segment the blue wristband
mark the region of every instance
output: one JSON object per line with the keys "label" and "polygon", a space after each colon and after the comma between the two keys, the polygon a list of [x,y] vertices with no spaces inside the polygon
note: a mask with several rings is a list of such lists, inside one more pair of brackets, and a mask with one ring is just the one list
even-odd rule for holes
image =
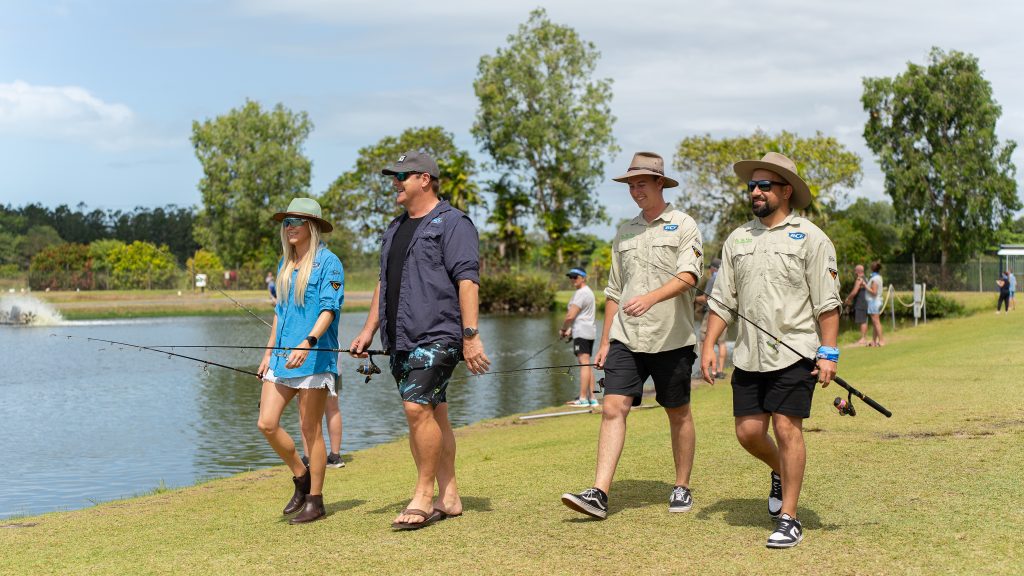
{"label": "blue wristband", "polygon": [[824,359],[829,361],[838,363],[840,354],[838,347],[820,346],[817,351],[816,358],[819,359]]}

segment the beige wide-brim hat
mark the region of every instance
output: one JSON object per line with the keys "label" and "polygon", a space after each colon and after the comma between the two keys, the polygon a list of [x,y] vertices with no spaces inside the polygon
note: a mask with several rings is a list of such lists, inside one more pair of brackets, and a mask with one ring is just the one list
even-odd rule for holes
{"label": "beige wide-brim hat", "polygon": [[787,157],[777,152],[769,152],[760,160],[743,160],[735,163],[733,167],[736,174],[745,184],[752,179],[752,173],[756,170],[761,169],[775,172],[794,189],[789,203],[793,209],[803,209],[810,205],[812,197],[809,187],[797,173],[795,163]]}
{"label": "beige wide-brim hat", "polygon": [[647,175],[664,178],[665,182],[663,188],[672,188],[678,186],[678,181],[665,175],[664,168],[664,159],[659,155],[652,152],[637,152],[634,156],[626,173],[620,176],[612,178],[614,181],[626,183],[628,179],[636,176]]}
{"label": "beige wide-brim hat", "polygon": [[286,211],[274,214],[273,219],[280,223],[285,217],[295,217],[304,218],[316,221],[319,225],[320,231],[327,234],[333,230],[332,224],[322,218],[322,211],[318,202],[311,198],[295,198],[290,202]]}

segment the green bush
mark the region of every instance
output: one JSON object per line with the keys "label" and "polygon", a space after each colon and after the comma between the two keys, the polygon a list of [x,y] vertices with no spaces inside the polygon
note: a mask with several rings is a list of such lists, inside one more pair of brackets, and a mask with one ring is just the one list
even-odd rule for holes
{"label": "green bush", "polygon": [[481,278],[479,298],[481,311],[491,313],[538,313],[552,310],[555,302],[555,289],[548,279],[539,276],[506,273],[495,275],[486,275]]}
{"label": "green bush", "polygon": [[166,245],[157,246],[148,242],[135,241],[131,244],[112,248],[108,257],[111,268],[112,287],[116,289],[140,289],[171,288],[175,286],[180,276],[175,258]]}
{"label": "green bush", "polygon": [[89,247],[79,244],[61,244],[42,249],[32,257],[29,269],[29,286],[34,290],[56,290],[93,289],[93,281],[92,260],[89,255]]}

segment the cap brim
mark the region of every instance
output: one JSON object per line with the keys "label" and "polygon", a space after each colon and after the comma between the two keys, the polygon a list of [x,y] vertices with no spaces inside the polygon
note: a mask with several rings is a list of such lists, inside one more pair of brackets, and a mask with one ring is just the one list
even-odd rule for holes
{"label": "cap brim", "polygon": [[678,181],[662,174],[650,170],[642,169],[640,170],[634,170],[620,176],[612,178],[613,181],[624,183],[628,183],[628,179],[637,176],[648,175],[665,179],[664,189],[678,187]]}
{"label": "cap brim", "polygon": [[790,199],[790,204],[793,209],[803,209],[810,205],[812,197],[808,185],[795,173],[779,165],[759,160],[744,160],[735,163],[733,166],[735,174],[745,183],[751,179],[754,171],[761,169],[776,173],[786,181],[793,189],[793,193]]}
{"label": "cap brim", "polygon": [[296,217],[316,221],[319,225],[321,233],[329,233],[333,231],[333,225],[329,222],[321,218],[319,218],[310,214],[302,213],[284,212],[274,213],[272,219],[277,222],[281,222],[285,217]]}

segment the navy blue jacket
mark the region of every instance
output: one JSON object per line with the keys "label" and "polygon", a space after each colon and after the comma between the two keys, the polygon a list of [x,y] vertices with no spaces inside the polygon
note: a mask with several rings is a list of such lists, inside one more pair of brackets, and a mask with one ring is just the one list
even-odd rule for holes
{"label": "navy blue jacket", "polygon": [[396,342],[388,342],[386,304],[388,254],[395,234],[404,215],[394,219],[382,237],[379,303],[380,335],[383,347],[390,351],[411,351],[420,346],[431,343],[440,343],[462,347],[462,324],[457,282],[468,279],[479,285],[479,242],[477,230],[468,216],[442,199],[427,215],[419,226],[410,244],[402,273],[396,322]]}

